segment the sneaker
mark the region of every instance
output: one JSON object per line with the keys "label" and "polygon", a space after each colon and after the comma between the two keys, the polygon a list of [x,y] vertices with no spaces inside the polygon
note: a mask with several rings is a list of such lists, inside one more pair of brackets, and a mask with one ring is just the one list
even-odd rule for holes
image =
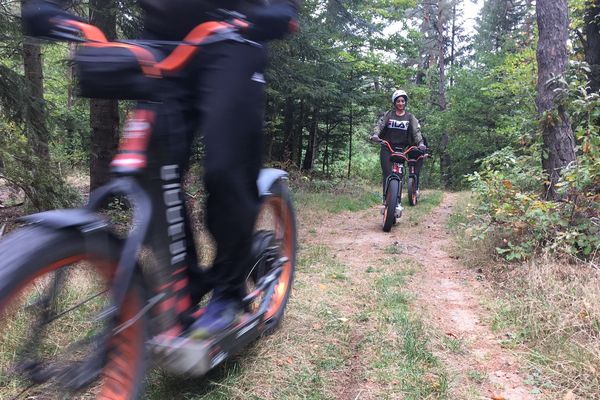
{"label": "sneaker", "polygon": [[395,216],[396,218],[400,218],[402,214],[403,208],[399,203],[396,207],[395,212]]}
{"label": "sneaker", "polygon": [[206,339],[212,337],[221,332],[238,323],[243,313],[243,306],[241,300],[233,297],[213,296],[209,302],[204,312],[190,327],[191,332],[190,337],[194,339]]}

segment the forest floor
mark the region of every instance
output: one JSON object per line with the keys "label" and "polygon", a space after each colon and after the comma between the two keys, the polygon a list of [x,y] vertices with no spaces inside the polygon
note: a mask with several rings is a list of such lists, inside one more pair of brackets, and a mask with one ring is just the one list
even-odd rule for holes
{"label": "forest floor", "polygon": [[[451,235],[447,229],[447,221],[460,197],[454,193],[444,193],[441,204],[433,209],[420,223],[411,223],[410,214],[415,209],[407,208],[400,222],[388,233],[381,232],[379,213],[380,206],[357,212],[345,212],[322,217],[317,227],[307,227],[300,216],[301,235],[307,243],[317,244],[328,247],[337,259],[345,261],[348,268],[356,269],[350,276],[358,277],[365,266],[377,264],[383,253],[401,254],[402,259],[412,259],[417,267],[408,281],[407,289],[414,295],[411,308],[417,313],[432,337],[431,344],[449,378],[449,398],[456,399],[478,398],[483,399],[505,399],[516,400],[540,398],[531,394],[538,391],[524,383],[526,373],[521,367],[521,363],[510,350],[502,346],[503,338],[493,332],[488,324],[491,319],[490,311],[483,306],[483,300],[491,294],[478,273],[462,264],[460,257],[453,254]],[[368,388],[362,386],[360,382],[348,382],[341,393],[338,399],[359,399],[370,398]]]}
{"label": "forest floor", "polygon": [[[504,346],[510,333],[492,330],[493,309],[485,307],[495,294],[479,271],[469,267],[456,249],[448,221],[459,203],[467,201],[463,194],[426,191],[417,207],[406,207],[402,217],[389,234],[381,231],[380,205],[367,206],[355,211],[332,211],[301,194],[296,197],[299,238],[298,266],[293,291],[282,326],[274,334],[260,340],[201,379],[187,379],[171,376],[157,368],[150,374],[144,399],[153,400],[168,398],[196,400],[236,399],[245,400],[284,400],[309,399],[320,400],[447,399],[470,400],[534,400],[562,398],[533,385],[528,376],[527,363],[513,346]],[[6,208],[0,212],[3,222],[11,221],[17,208]]]}

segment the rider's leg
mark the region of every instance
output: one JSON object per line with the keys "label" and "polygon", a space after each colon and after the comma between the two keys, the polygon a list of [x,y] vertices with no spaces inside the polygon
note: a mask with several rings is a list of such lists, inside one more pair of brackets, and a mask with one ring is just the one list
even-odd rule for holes
{"label": "rider's leg", "polygon": [[382,194],[384,204],[385,202],[385,193],[386,181],[387,177],[391,174],[392,170],[392,164],[390,158],[390,151],[387,149],[382,147],[380,153],[380,163],[382,171],[382,181],[383,189]]}
{"label": "rider's leg", "polygon": [[205,148],[205,185],[208,196],[206,204],[207,225],[215,240],[217,248],[213,267],[208,271],[215,289],[206,311],[193,326],[195,337],[206,337],[236,322],[236,311],[241,312],[245,281],[251,262],[250,255],[253,228],[258,208],[258,194],[256,182],[261,164],[264,83],[263,73],[266,59],[264,49],[256,46],[232,42],[208,46],[198,60],[201,64],[199,78],[201,126]]}
{"label": "rider's leg", "polygon": [[418,159],[415,165],[415,172],[417,183],[417,191],[419,191],[420,187],[420,172],[422,168],[424,160],[422,159]]}

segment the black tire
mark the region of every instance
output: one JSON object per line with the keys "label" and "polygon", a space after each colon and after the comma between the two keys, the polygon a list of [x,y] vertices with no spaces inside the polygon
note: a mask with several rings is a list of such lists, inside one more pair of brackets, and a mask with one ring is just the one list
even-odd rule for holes
{"label": "black tire", "polygon": [[[290,296],[295,275],[297,246],[297,235],[295,214],[288,187],[285,181],[279,180],[270,189],[270,194],[261,198],[261,204],[255,228],[256,233],[255,238],[262,238],[269,237],[272,245],[277,247],[277,257],[286,257],[287,261],[283,265],[281,274],[275,291],[271,299],[265,318],[265,334],[269,334],[279,326],[283,318],[286,306]],[[254,280],[256,281],[269,272],[268,267],[252,274]]]}
{"label": "black tire", "polygon": [[418,201],[417,188],[417,182],[416,178],[412,177],[408,177],[408,202],[410,206],[413,206],[417,205]]}
{"label": "black tire", "polygon": [[[145,317],[132,320],[144,306],[145,292],[138,274],[129,289],[123,307],[116,314],[105,313],[111,301],[110,285],[115,273],[122,242],[109,235],[86,240],[76,230],[52,230],[38,225],[19,230],[0,242],[0,369],[3,380],[0,386],[0,398],[13,398],[17,392],[31,390],[35,396],[71,393],[67,398],[136,399],[140,395],[146,370],[146,349],[147,321]],[[133,322],[128,326],[121,324],[126,321]],[[32,388],[26,388],[32,383],[37,384]]]}
{"label": "black tire", "polygon": [[394,224],[396,220],[395,214],[396,208],[398,204],[399,182],[395,179],[391,179],[388,184],[386,195],[386,199],[384,209],[383,221],[382,228],[384,232],[389,232]]}

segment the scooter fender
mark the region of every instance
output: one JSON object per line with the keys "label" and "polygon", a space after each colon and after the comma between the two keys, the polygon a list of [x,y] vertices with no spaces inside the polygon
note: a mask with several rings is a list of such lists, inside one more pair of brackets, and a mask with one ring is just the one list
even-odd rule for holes
{"label": "scooter fender", "polygon": [[54,229],[61,229],[74,228],[78,229],[83,233],[89,233],[106,228],[108,224],[101,216],[87,209],[80,208],[74,209],[63,209],[47,211],[21,217],[19,220],[26,223],[44,226]]}
{"label": "scooter fender", "polygon": [[258,191],[260,197],[271,195],[270,189],[275,182],[282,179],[288,179],[288,173],[282,170],[273,168],[265,168],[260,170],[259,176],[257,180]]}

